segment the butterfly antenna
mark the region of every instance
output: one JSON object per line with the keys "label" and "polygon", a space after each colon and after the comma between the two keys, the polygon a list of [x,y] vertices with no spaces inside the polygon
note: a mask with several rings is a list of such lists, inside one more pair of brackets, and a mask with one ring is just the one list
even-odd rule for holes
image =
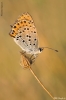
{"label": "butterfly antenna", "polygon": [[47,48],[55,51],[57,52],[59,51],[52,48],[46,47],[43,48]]}

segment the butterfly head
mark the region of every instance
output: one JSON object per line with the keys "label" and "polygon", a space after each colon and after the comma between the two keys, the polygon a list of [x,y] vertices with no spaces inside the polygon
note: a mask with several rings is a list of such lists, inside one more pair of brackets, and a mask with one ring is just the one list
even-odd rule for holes
{"label": "butterfly head", "polygon": [[41,53],[43,51],[44,47],[40,47],[39,49],[39,53]]}

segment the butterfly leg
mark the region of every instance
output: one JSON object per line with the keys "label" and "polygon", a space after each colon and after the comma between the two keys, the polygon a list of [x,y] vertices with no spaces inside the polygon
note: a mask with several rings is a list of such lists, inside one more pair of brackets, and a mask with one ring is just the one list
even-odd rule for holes
{"label": "butterfly leg", "polygon": [[33,62],[34,62],[36,58],[36,54],[34,57],[34,53],[30,58],[33,64]]}
{"label": "butterfly leg", "polygon": [[30,59],[32,59],[32,58],[34,55],[35,54],[31,55]]}
{"label": "butterfly leg", "polygon": [[39,54],[34,55],[34,53],[30,58],[31,60],[35,59],[38,55]]}

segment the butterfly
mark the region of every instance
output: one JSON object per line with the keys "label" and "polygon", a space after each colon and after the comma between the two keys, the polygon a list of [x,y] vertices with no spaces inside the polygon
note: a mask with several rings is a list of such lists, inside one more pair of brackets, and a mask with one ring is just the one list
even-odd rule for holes
{"label": "butterfly", "polygon": [[24,13],[19,17],[18,18],[12,26],[11,24],[11,30],[9,34],[12,38],[13,37],[14,40],[17,45],[24,51],[29,54],[35,54],[33,55],[38,54],[42,52],[44,48],[43,47],[39,47],[38,44],[38,40],[37,31],[33,20],[31,16],[27,13]]}

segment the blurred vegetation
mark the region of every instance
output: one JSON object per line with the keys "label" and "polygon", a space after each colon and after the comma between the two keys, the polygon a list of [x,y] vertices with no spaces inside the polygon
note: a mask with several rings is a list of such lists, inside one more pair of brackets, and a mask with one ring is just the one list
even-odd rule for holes
{"label": "blurred vegetation", "polygon": [[[1,1],[3,4],[3,9],[2,7],[3,12],[2,17],[0,14],[0,100],[52,100],[46,92],[45,92],[34,78],[30,72],[29,70],[25,70],[19,65],[20,59],[20,55],[19,51],[21,51],[21,49],[17,46],[13,40],[9,35],[10,29],[11,31],[10,25],[13,24],[18,17],[20,15],[25,12],[29,12],[30,14],[33,18],[38,32],[39,40],[39,45],[43,47],[43,46],[46,47],[46,46],[51,47],[55,49],[58,49],[59,52],[57,53],[51,50],[45,49],[44,50],[37,58],[35,62],[32,66],[33,70],[41,81],[47,89],[54,97],[58,97],[62,98],[62,97],[66,98],[66,0],[0,0],[0,8],[1,6]],[[1,15],[1,11],[0,12]],[[1,7],[0,9],[1,10]]]}

